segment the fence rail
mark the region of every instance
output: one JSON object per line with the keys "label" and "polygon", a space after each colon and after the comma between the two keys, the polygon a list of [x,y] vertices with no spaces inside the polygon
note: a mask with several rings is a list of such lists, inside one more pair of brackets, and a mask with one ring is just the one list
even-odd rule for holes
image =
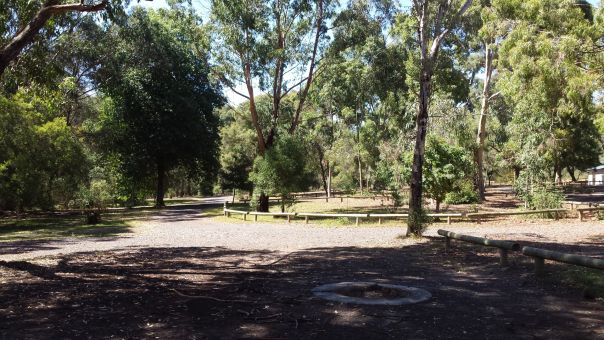
{"label": "fence rail", "polygon": [[560,252],[525,246],[522,249],[522,253],[533,258],[535,265],[535,271],[537,275],[542,275],[544,270],[544,260],[546,259],[554,261],[597,269],[604,270],[604,259],[596,258],[580,255]]}
{"label": "fence rail", "polygon": [[[307,224],[311,217],[319,218],[354,218],[358,226],[360,219],[377,218],[378,224],[382,224],[383,220],[387,219],[408,218],[409,213],[322,213],[302,212],[298,213],[288,212],[250,212],[238,210],[228,209],[226,202],[224,205],[224,212],[225,216],[230,216],[230,213],[253,215],[256,221],[258,216],[272,216],[276,217],[280,216],[287,217],[288,222],[297,216],[304,217]],[[425,216],[436,218],[446,218],[448,224],[451,224],[453,219],[469,219],[481,223],[482,218],[490,217],[520,215],[525,215],[544,214],[548,213],[553,214],[555,219],[559,219],[563,214],[571,212],[571,210],[563,209],[543,209],[541,210],[513,211],[509,212],[487,212],[465,213],[429,213]],[[582,221],[586,212],[591,211],[604,211],[604,207],[592,207],[588,208],[578,208],[580,222]]]}
{"label": "fence rail", "polygon": [[440,235],[445,237],[445,251],[448,252],[451,246],[450,240],[454,239],[480,245],[491,247],[495,247],[499,249],[500,260],[500,264],[504,266],[508,265],[508,251],[516,251],[520,250],[520,246],[518,243],[511,241],[499,240],[495,240],[473,236],[461,234],[456,233],[441,229],[436,232]]}
{"label": "fence rail", "polygon": [[502,216],[525,215],[539,214],[550,213],[554,214],[554,219],[559,219],[560,215],[569,211],[565,209],[543,209],[541,210],[514,211],[510,212],[493,212],[471,213],[467,213],[465,216],[470,219],[474,220],[478,223],[480,223],[482,218],[489,217]]}

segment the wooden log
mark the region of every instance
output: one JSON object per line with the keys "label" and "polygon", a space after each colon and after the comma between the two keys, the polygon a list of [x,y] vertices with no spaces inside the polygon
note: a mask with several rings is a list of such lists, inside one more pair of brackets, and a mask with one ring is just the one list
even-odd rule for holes
{"label": "wooden log", "polygon": [[487,246],[501,248],[515,251],[520,250],[520,244],[511,241],[499,240],[494,240],[478,237],[460,234],[440,229],[437,232],[439,235],[471,243]]}
{"label": "wooden log", "polygon": [[538,258],[545,259],[591,268],[604,270],[604,259],[591,257],[580,255],[560,252],[531,247],[523,247],[521,252],[525,255]]}

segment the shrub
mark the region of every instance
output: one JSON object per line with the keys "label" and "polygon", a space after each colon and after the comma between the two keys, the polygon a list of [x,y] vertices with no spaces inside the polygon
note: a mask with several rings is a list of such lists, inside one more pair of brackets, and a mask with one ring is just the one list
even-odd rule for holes
{"label": "shrub", "polygon": [[446,204],[470,204],[479,202],[479,198],[473,187],[472,183],[468,181],[464,181],[453,191],[446,194],[445,199]]}
{"label": "shrub", "polygon": [[536,189],[531,193],[527,197],[527,201],[529,208],[538,210],[543,209],[556,209],[561,207],[564,200],[564,195],[558,190],[541,187]]}

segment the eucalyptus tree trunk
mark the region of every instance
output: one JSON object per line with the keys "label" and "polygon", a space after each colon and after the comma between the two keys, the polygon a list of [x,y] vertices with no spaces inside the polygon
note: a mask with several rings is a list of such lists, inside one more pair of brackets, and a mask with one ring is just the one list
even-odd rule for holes
{"label": "eucalyptus tree trunk", "polygon": [[422,72],[420,79],[419,104],[416,120],[416,134],[413,158],[412,172],[410,186],[408,233],[419,235],[421,234],[422,226],[421,214],[422,210],[423,173],[422,169],[425,161],[425,143],[427,134],[428,122],[429,102],[431,94],[431,83],[432,71],[430,67],[426,67]]}
{"label": "eucalyptus tree trunk", "polygon": [[475,156],[476,166],[476,186],[477,192],[481,201],[485,199],[484,167],[484,158],[486,134],[486,124],[489,105],[491,80],[493,68],[492,66],[493,52],[488,44],[485,44],[485,77],[483,86],[481,108],[478,124],[478,128],[476,140],[477,147]]}
{"label": "eucalyptus tree trunk", "polygon": [[[413,0],[413,11],[417,17],[418,21],[417,31],[419,40],[420,60],[420,66],[418,100],[418,109],[416,117],[416,134],[410,188],[409,213],[407,233],[421,236],[424,222],[423,217],[422,196],[423,166],[425,159],[425,143],[427,134],[430,98],[432,94],[432,76],[441,44],[446,36],[471,5],[472,0],[465,0],[459,9],[454,9],[452,0],[442,1],[435,1],[439,6],[429,6],[432,2],[428,0]],[[450,20],[447,20],[447,16],[451,15]]]}

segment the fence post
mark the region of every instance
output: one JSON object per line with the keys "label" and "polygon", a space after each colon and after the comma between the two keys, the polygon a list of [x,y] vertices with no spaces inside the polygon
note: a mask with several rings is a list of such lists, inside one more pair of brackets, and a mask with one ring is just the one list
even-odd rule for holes
{"label": "fence post", "polygon": [[257,221],[258,215],[254,215],[254,221]]}
{"label": "fence post", "polygon": [[247,213],[244,213],[243,216],[244,221],[247,221]]}
{"label": "fence post", "polygon": [[381,225],[382,223],[382,217],[379,217],[378,220],[378,224]]}
{"label": "fence post", "polygon": [[500,265],[503,266],[508,266],[508,251],[507,249],[499,248],[500,261]]}
{"label": "fence post", "polygon": [[359,224],[359,217],[356,217],[356,221],[355,225],[358,226]]}
{"label": "fence post", "polygon": [[309,218],[308,216],[305,216],[305,224],[308,224]]}
{"label": "fence post", "polygon": [[544,271],[544,259],[539,257],[533,257],[535,265],[535,273],[538,277],[539,276],[543,275]]}
{"label": "fence post", "polygon": [[449,224],[450,226],[451,222],[451,216],[447,216],[447,224]]}
{"label": "fence post", "polygon": [[288,213],[287,218],[287,222],[290,223],[290,216]]}

